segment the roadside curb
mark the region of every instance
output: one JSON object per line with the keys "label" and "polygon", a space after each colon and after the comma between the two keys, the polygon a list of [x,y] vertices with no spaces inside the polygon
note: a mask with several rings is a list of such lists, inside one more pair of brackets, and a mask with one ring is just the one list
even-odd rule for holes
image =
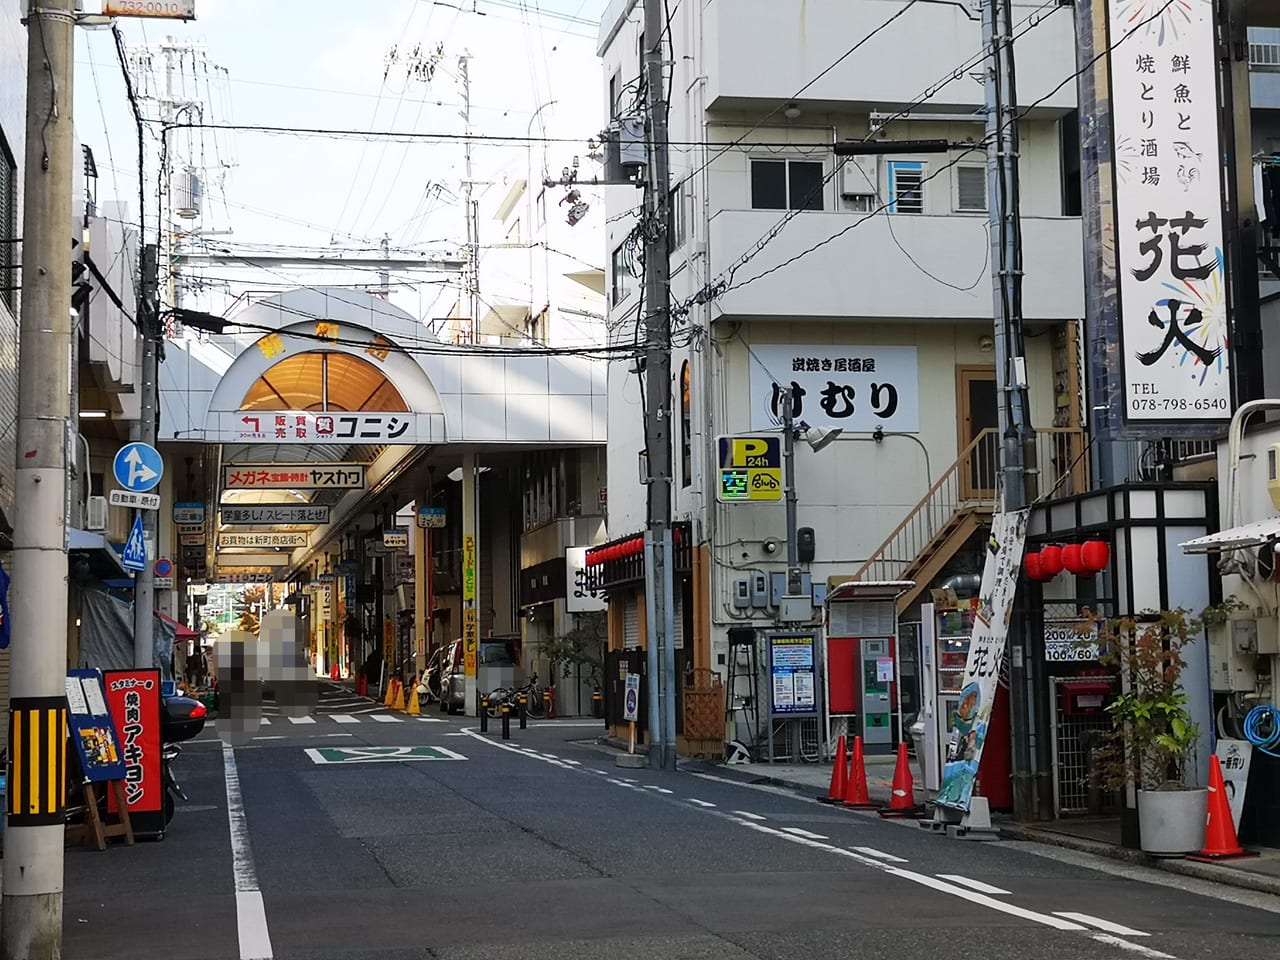
{"label": "roadside curb", "polygon": [[1157,858],[1132,849],[1038,829],[1020,824],[999,824],[998,828],[1001,838],[1039,843],[1045,845],[1071,849],[1136,865],[1243,889],[1280,896],[1280,879],[1241,870],[1231,867],[1200,863],[1183,859]]}
{"label": "roadside curb", "polygon": [[[784,777],[742,771],[732,765],[724,764],[716,764],[695,760],[681,760],[680,767],[685,771],[705,774],[740,783],[775,786],[793,790],[813,800],[825,795],[825,789],[805,782]],[[880,787],[869,785],[869,795],[875,803],[888,804],[890,797],[890,791]]]}

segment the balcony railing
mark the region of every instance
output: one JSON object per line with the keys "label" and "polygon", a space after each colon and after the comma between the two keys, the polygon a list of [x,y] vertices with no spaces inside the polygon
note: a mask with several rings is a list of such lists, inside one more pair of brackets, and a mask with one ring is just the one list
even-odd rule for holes
{"label": "balcony railing", "polygon": [[[930,550],[943,547],[948,535],[959,528],[965,520],[987,516],[995,509],[997,496],[996,483],[999,470],[999,438],[996,429],[986,429],[977,435],[854,576],[867,581],[908,579]],[[1063,497],[1088,490],[1088,443],[1083,431],[1075,428],[1043,428],[1035,430],[1035,463],[1030,466],[1037,471],[1040,497]]]}
{"label": "balcony railing", "polygon": [[1249,47],[1249,64],[1251,69],[1273,70],[1280,71],[1280,43],[1272,42],[1250,42]]}

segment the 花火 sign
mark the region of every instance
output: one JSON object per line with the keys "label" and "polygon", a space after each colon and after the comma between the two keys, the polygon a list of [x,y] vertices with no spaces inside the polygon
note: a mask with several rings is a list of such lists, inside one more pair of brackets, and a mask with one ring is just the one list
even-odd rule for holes
{"label": "\u82b1\u706b sign", "polygon": [[881,426],[885,431],[915,433],[919,428],[917,348],[905,346],[808,346],[777,344],[754,344],[750,366],[750,430],[774,429],[782,421],[782,405],[787,387],[791,387],[794,399],[793,418],[819,428],[840,428],[849,432],[870,432]]}
{"label": "\u82b1\u706b sign", "polygon": [[1115,192],[1114,206],[1118,291],[1119,348],[1125,421],[1142,423],[1226,420],[1230,416],[1229,337],[1224,249],[1214,5],[1208,0],[1144,5],[1133,0],[1108,0]]}

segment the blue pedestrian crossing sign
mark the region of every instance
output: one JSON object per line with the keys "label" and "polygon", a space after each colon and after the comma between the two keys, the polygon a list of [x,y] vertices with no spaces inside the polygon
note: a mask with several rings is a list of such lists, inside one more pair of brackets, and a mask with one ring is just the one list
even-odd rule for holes
{"label": "blue pedestrian crossing sign", "polygon": [[118,451],[113,462],[113,474],[118,485],[126,491],[135,492],[144,492],[152,490],[162,477],[164,468],[161,454],[152,446],[144,442],[134,442],[127,444]]}
{"label": "blue pedestrian crossing sign", "polygon": [[131,532],[125,544],[121,560],[121,564],[126,570],[141,571],[146,568],[146,550],[141,515],[138,515],[135,519]]}

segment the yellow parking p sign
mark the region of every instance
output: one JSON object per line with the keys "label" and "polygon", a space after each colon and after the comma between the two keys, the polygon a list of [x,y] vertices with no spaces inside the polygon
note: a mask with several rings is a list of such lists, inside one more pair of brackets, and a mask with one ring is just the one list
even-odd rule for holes
{"label": "yellow parking p sign", "polygon": [[778,435],[767,436],[722,436],[717,438],[719,457],[719,469],[717,487],[717,498],[720,503],[779,501],[783,496],[781,439]]}

